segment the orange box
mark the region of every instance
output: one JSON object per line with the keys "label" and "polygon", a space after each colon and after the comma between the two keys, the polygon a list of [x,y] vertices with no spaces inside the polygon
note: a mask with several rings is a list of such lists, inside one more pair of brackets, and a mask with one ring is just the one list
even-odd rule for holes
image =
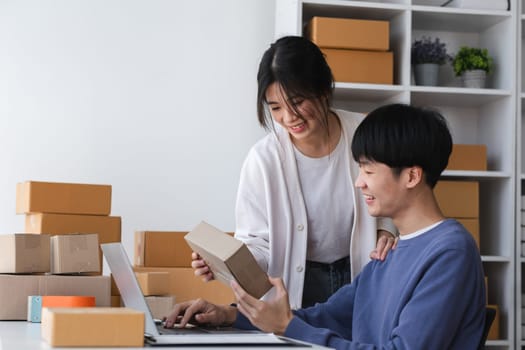
{"label": "orange box", "polygon": [[389,22],[380,20],[370,20],[354,19],[319,17],[315,16],[309,21],[306,28],[306,37],[320,47],[325,48],[351,49],[385,51],[389,50]]}
{"label": "orange box", "polygon": [[216,280],[208,282],[203,282],[200,277],[195,276],[193,268],[183,268],[137,267],[133,267],[134,271],[139,272],[145,272],[160,271],[169,273],[169,295],[175,295],[177,303],[200,298],[202,298],[213,303],[220,304],[228,304],[235,301],[235,297],[230,287]]}
{"label": "orange box", "polygon": [[45,236],[34,234],[7,234],[5,235],[0,235],[0,273],[42,273],[50,271],[50,240],[49,236]]}
{"label": "orange box", "polygon": [[41,336],[50,346],[57,347],[95,346],[112,347],[116,346],[127,347],[144,347],[144,313],[128,308],[94,307],[96,308],[44,308],[42,314]]}
{"label": "orange box", "polygon": [[59,296],[53,295],[51,296],[28,296],[28,309],[27,320],[32,322],[37,323],[41,322],[41,312],[44,307],[93,307],[97,304],[94,296]]}
{"label": "orange box", "polygon": [[370,83],[383,84],[393,84],[393,52],[366,51],[358,50],[334,49],[323,49],[321,50],[325,56],[326,60],[332,71],[335,81],[340,82]]}
{"label": "orange box", "polygon": [[460,222],[471,234],[476,242],[479,250],[480,244],[479,221],[479,219],[475,218],[457,218],[459,219],[455,219]]}
{"label": "orange box", "polygon": [[466,170],[487,171],[487,149],[486,145],[460,144],[454,144],[452,150],[446,170]]}
{"label": "orange box", "polygon": [[476,181],[438,181],[434,189],[435,196],[444,216],[454,218],[479,218],[479,183]]}
{"label": "orange box", "polygon": [[17,184],[16,207],[16,214],[23,214],[38,212],[45,213],[77,214],[94,215],[109,215],[111,208],[111,185],[80,184],[49,182],[29,181]]}
{"label": "orange box", "polygon": [[186,242],[183,236],[188,232],[164,231],[136,231],[134,238],[134,265],[146,267],[191,267],[191,255],[192,251]]}
{"label": "orange box", "polygon": [[165,295],[169,294],[169,274],[166,272],[135,272],[136,277],[143,294],[146,296]]}
{"label": "orange box", "polygon": [[488,340],[495,340],[499,339],[500,335],[499,336],[500,330],[499,331],[500,325],[500,316],[499,309],[498,305],[487,305],[487,307],[495,309],[496,311],[495,317],[488,334],[487,339]]}

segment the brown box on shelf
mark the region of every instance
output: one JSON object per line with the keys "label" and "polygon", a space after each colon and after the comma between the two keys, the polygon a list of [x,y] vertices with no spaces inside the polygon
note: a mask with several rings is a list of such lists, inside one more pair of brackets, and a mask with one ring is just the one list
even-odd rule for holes
{"label": "brown box on shelf", "polygon": [[188,232],[162,231],[136,231],[134,238],[134,265],[146,267],[191,267],[191,255],[192,251],[184,239],[184,235]]}
{"label": "brown box on shelf", "polygon": [[314,16],[308,23],[306,29],[306,36],[319,47],[327,48],[351,49],[385,51],[389,50],[389,22],[380,20],[367,20],[359,19],[337,18],[320,17]]}
{"label": "brown box on shelf", "polygon": [[382,84],[393,84],[393,64],[394,60],[392,52],[367,51],[361,50],[331,49],[321,49],[325,55],[327,62],[331,69],[335,80],[339,82],[369,83]]}
{"label": "brown box on shelf", "polygon": [[5,235],[0,235],[0,273],[42,273],[50,271],[50,239],[48,235],[44,236],[36,234],[7,234]]}
{"label": "brown box on shelf", "polygon": [[487,340],[495,340],[499,339],[500,327],[500,316],[499,309],[498,305],[487,305],[487,307],[495,309],[496,311],[495,317],[493,322],[489,330],[488,337],[487,335]]}
{"label": "brown box on shelf", "polygon": [[480,242],[479,223],[479,219],[477,218],[457,218],[459,219],[455,219],[460,222],[471,234],[476,242],[479,250],[480,247]]}
{"label": "brown box on shelf", "polygon": [[28,296],[41,295],[95,296],[96,306],[110,306],[110,281],[108,276],[68,276],[46,275],[0,275],[0,320],[26,320],[28,308]]}
{"label": "brown box on shelf", "polygon": [[229,286],[230,281],[234,280],[247,292],[251,295],[257,298],[261,298],[272,286],[269,281],[267,275],[261,268],[245,244],[241,241],[236,239],[212,226],[205,222],[201,222],[184,237],[192,249],[192,250],[198,253],[207,263],[213,273],[215,278]]}
{"label": "brown box on shelf", "polygon": [[101,272],[100,255],[100,250],[98,240],[98,234],[70,234],[66,235],[56,235],[51,237],[51,274],[73,274],[80,273]]}
{"label": "brown box on shelf", "polygon": [[22,183],[17,183],[16,208],[16,214],[37,213],[35,212],[46,213],[78,214],[93,215],[109,215],[111,210],[111,185],[82,184],[49,182],[27,181]]}
{"label": "brown box on shelf", "polygon": [[479,183],[476,181],[440,181],[435,185],[434,191],[437,201],[443,213],[446,217],[461,218],[479,218]]}
{"label": "brown box on shelf", "polygon": [[159,319],[163,319],[164,317],[169,315],[170,311],[172,310],[175,303],[176,297],[172,295],[166,295],[164,296],[146,296],[145,298],[149,308],[152,314],[153,318]]}
{"label": "brown box on shelf", "polygon": [[454,144],[452,150],[446,170],[464,170],[487,171],[487,149],[486,145],[476,144]]}
{"label": "brown box on shelf", "polygon": [[43,339],[51,346],[56,347],[98,346],[103,347],[142,347],[144,343],[144,313],[128,308],[118,308],[105,307],[101,308],[44,308],[42,314],[41,334]]}
{"label": "brown box on shelf", "polygon": [[146,296],[163,295],[169,294],[169,274],[166,272],[135,272],[136,277],[143,294]]}
{"label": "brown box on shelf", "polygon": [[133,267],[134,271],[139,272],[144,272],[157,271],[168,272],[169,276],[169,295],[175,295],[177,303],[195,299],[202,298],[217,304],[228,304],[234,302],[235,298],[233,292],[230,287],[216,280],[208,282],[203,282],[200,277],[195,276],[193,268],[179,268],[143,267]]}

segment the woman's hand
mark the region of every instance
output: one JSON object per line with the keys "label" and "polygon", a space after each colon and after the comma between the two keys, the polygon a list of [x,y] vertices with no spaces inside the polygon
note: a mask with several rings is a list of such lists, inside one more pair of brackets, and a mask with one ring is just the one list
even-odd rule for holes
{"label": "woman's hand", "polygon": [[203,324],[214,326],[231,326],[235,321],[237,313],[237,309],[232,306],[217,305],[210,303],[203,299],[194,300],[176,304],[168,317],[164,318],[166,328],[172,328],[177,322],[181,328],[185,327],[188,323]]}
{"label": "woman's hand", "polygon": [[398,241],[398,237],[394,237],[394,235],[387,231],[383,230],[378,230],[378,237],[376,247],[370,254],[370,258],[383,261],[386,257],[389,251],[395,249]]}
{"label": "woman's hand", "polygon": [[214,279],[214,276],[206,262],[202,259],[198,253],[194,252],[192,252],[192,260],[191,265],[194,270],[195,277],[196,276],[201,276],[203,281],[207,282]]}
{"label": "woman's hand", "polygon": [[275,297],[271,300],[266,302],[258,299],[251,296],[234,281],[230,282],[237,300],[237,307],[242,314],[249,319],[251,323],[262,331],[279,335],[283,335],[293,316],[289,303],[287,291],[281,278],[271,278],[270,276],[269,280],[276,290]]}

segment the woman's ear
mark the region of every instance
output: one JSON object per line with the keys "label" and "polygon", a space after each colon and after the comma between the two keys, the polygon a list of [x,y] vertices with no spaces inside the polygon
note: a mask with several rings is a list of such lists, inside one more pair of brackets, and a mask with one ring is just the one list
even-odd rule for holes
{"label": "woman's ear", "polygon": [[413,188],[419,184],[423,179],[423,171],[421,167],[419,166],[413,166],[406,169],[408,173],[408,180],[406,184],[408,188]]}

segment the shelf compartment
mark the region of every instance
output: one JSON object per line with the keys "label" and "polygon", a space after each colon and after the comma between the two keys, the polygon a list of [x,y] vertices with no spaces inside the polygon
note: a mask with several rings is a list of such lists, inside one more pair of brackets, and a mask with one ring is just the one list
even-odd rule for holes
{"label": "shelf compartment", "polygon": [[411,86],[410,89],[413,102],[422,105],[445,105],[459,107],[474,107],[510,97],[512,91],[499,89],[476,89],[456,87],[438,87],[416,86]]}

